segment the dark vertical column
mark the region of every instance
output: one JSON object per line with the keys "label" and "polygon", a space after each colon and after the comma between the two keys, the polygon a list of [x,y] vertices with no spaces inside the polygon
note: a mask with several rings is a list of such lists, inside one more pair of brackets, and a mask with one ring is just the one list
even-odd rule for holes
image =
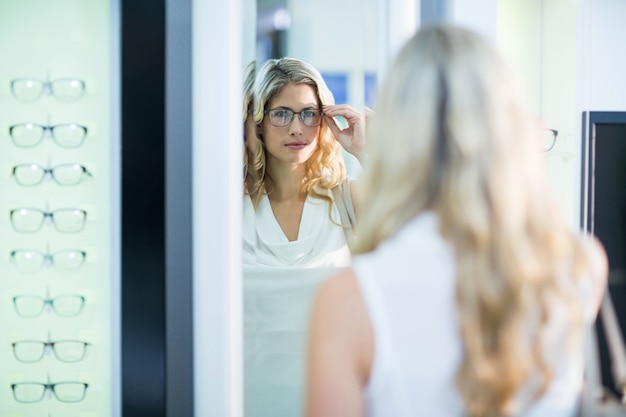
{"label": "dark vertical column", "polygon": [[[593,158],[594,177],[593,190],[593,232],[605,246],[609,262],[609,280],[608,291],[612,299],[621,328],[622,334],[626,334],[626,221],[626,158],[626,112],[592,112],[590,119],[592,123],[595,143]],[[600,320],[597,324],[599,348],[601,356],[603,380],[616,394],[621,395],[620,389],[614,380],[611,370],[610,356],[604,330]]]}
{"label": "dark vertical column", "polygon": [[121,0],[122,95],[122,209],[121,282],[122,292],[122,377],[122,412],[125,417],[154,417],[165,416],[165,279],[164,120],[164,0]]}
{"label": "dark vertical column", "polygon": [[166,175],[165,179],[166,195],[166,381],[167,417],[185,416],[193,416],[193,403],[192,270],[192,109],[191,5],[191,0],[166,0],[166,104],[165,108],[166,134]]}

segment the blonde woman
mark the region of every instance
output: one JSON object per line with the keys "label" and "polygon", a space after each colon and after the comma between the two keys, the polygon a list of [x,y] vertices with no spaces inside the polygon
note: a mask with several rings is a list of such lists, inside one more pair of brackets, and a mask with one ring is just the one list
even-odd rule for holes
{"label": "blonde woman", "polygon": [[[269,59],[258,71],[255,82],[252,118],[256,124],[256,135],[246,140],[252,155],[248,155],[246,189],[249,199],[244,206],[246,219],[254,218],[254,224],[246,222],[244,229],[244,240],[257,242],[254,247],[244,247],[244,266],[290,267],[341,267],[350,265],[350,256],[343,224],[333,197],[332,188],[345,185],[346,177],[341,148],[359,158],[364,142],[364,115],[347,105],[334,105],[334,99],[319,72],[310,64],[294,58]],[[333,119],[342,116],[349,125],[341,130]]]}
{"label": "blonde woman", "polygon": [[594,318],[607,277],[606,253],[596,240],[574,236],[553,204],[542,167],[540,125],[526,114],[515,91],[513,79],[492,46],[472,32],[456,27],[434,26],[420,30],[401,50],[381,89],[368,135],[368,158],[356,196],[360,203],[358,235],[352,267],[324,283],[314,303],[309,348],[306,416],[311,417],[465,416],[476,417],[523,416],[574,416],[583,374],[581,332],[583,325]]}

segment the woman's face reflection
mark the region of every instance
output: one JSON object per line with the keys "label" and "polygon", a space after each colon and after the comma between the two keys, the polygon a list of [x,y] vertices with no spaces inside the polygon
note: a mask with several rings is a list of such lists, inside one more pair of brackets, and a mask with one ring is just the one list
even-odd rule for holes
{"label": "woman's face reflection", "polygon": [[302,121],[299,113],[306,109],[319,109],[317,94],[310,85],[289,83],[285,85],[279,93],[269,102],[268,110],[288,110],[294,113],[291,121],[285,126],[276,126],[271,122],[269,114],[265,116],[262,123],[261,132],[267,152],[268,165],[278,161],[289,163],[301,163],[306,162],[317,148],[320,126],[307,126]]}
{"label": "woman's face reflection", "polygon": [[[257,114],[257,119],[248,111],[243,125],[248,161],[247,192],[244,204],[244,273],[243,280],[244,302],[244,414],[249,417],[301,416],[303,411],[306,354],[305,350],[311,302],[318,286],[339,268],[350,264],[350,253],[343,230],[329,220],[331,210],[336,220],[340,218],[334,207],[330,210],[327,200],[317,199],[289,207],[306,207],[297,218],[305,224],[297,234],[299,240],[291,241],[280,227],[281,202],[272,202],[265,190],[257,195],[254,191],[264,177],[268,181],[270,193],[277,197],[280,190],[292,184],[281,177],[281,167],[290,164],[305,167],[313,162],[324,146],[339,146],[325,122],[315,126],[316,119],[299,113],[307,109],[320,109],[323,104],[331,104],[327,97],[314,87],[291,80],[276,95],[264,94],[263,67],[269,58],[293,57],[307,62],[322,74],[320,79],[314,78],[315,83],[327,85],[333,93],[337,104],[348,104],[362,111],[365,100],[365,74],[373,74],[376,67],[376,42],[371,39],[376,29],[376,17],[364,19],[376,9],[374,0],[350,0],[332,3],[328,1],[323,9],[317,4],[293,1],[274,4],[272,0],[259,1],[256,17],[264,23],[263,27],[243,26],[247,34],[257,33],[255,56],[243,56],[243,65],[256,61],[256,104],[265,110],[282,109],[290,111],[271,123],[269,114]],[[291,28],[267,33],[267,15],[273,10],[286,7],[290,15]],[[280,47],[267,51],[268,40],[281,40],[272,44]],[[247,110],[262,111],[251,104]],[[323,190],[324,197],[332,195],[329,190]],[[332,176],[341,170],[329,170]],[[332,157],[340,157],[338,150]]]}

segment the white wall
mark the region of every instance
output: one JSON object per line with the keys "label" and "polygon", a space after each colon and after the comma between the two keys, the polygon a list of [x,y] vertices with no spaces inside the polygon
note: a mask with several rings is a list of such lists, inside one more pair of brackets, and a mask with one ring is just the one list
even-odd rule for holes
{"label": "white wall", "polygon": [[545,155],[545,166],[554,195],[569,223],[576,227],[578,222],[580,171],[578,160],[580,156],[580,111],[581,103],[577,101],[577,64],[578,2],[570,0],[450,0],[450,20],[477,31],[495,42],[506,60],[518,76],[524,101],[529,112],[535,115],[546,127],[558,130],[559,134],[555,147]]}
{"label": "white wall", "polygon": [[287,4],[291,17],[291,26],[288,32],[287,55],[302,59],[314,65],[320,72],[337,73],[347,73],[349,77],[348,94],[348,103],[358,108],[362,108],[364,101],[364,87],[363,82],[365,72],[375,72],[377,63],[377,35],[378,27],[376,15],[377,0],[360,0],[326,1],[324,3],[294,0],[288,0]]}
{"label": "white wall", "polygon": [[416,32],[420,25],[420,0],[378,0],[378,52],[377,75],[379,79],[383,79],[387,68],[406,41]]}
{"label": "white wall", "polygon": [[496,39],[497,32],[498,0],[448,0],[448,5],[447,9],[449,14],[449,19],[455,23],[469,28],[479,32],[488,38],[494,40]]}
{"label": "white wall", "polygon": [[584,26],[582,41],[586,47],[582,52],[584,55],[581,60],[587,85],[582,97],[586,108],[590,110],[615,111],[626,111],[626,0],[587,0],[584,4],[583,12]]}
{"label": "white wall", "polygon": [[536,115],[546,127],[558,130],[559,134],[555,147],[545,155],[545,162],[549,180],[556,199],[570,224],[574,227],[578,226],[580,170],[580,109],[582,104],[577,97],[577,92],[580,88],[577,75],[578,32],[581,28],[578,19],[579,5],[576,1],[564,0],[500,0],[498,18],[497,43],[507,60],[522,79],[528,110]]}

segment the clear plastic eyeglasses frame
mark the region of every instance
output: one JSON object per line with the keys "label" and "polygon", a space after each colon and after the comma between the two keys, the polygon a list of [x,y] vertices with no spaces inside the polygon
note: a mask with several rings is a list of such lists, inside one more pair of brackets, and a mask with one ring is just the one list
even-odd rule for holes
{"label": "clear plastic eyeglasses frame", "polygon": [[77,100],[83,96],[86,90],[86,83],[81,79],[70,77],[61,78],[50,80],[49,70],[46,80],[42,80],[33,78],[17,78],[10,81],[11,92],[16,99],[23,102],[33,102],[39,99],[42,95],[55,97],[58,101],[65,102],[72,102]]}
{"label": "clear plastic eyeglasses frame", "polygon": [[311,127],[315,127],[320,125],[324,114],[321,109],[313,108],[306,108],[299,112],[295,112],[290,109],[281,107],[265,110],[264,114],[268,115],[270,124],[277,127],[285,127],[291,124],[295,115],[298,115],[300,121],[306,126]]}
{"label": "clear plastic eyeglasses frame", "polygon": [[14,356],[19,362],[26,363],[35,363],[41,361],[44,356],[49,356],[52,352],[58,361],[66,363],[73,363],[78,362],[85,358],[88,346],[90,346],[90,343],[78,340],[60,340],[52,341],[48,335],[48,341],[32,340],[22,340],[11,343]]}
{"label": "clear plastic eyeglasses frame", "polygon": [[544,142],[544,152],[547,152],[554,148],[558,134],[558,131],[554,129],[546,129],[546,132]]}
{"label": "clear plastic eyeglasses frame", "polygon": [[21,318],[32,318],[37,317],[45,311],[49,313],[53,312],[60,317],[68,318],[78,316],[83,310],[85,303],[85,297],[79,294],[63,294],[51,298],[49,295],[49,290],[46,290],[46,298],[35,295],[27,294],[17,295],[12,298],[13,305],[16,312]]}
{"label": "clear plastic eyeglasses frame", "polygon": [[45,253],[35,249],[18,249],[11,251],[10,256],[11,260],[20,272],[33,273],[37,272],[44,268],[53,267],[59,271],[72,272],[79,270],[86,260],[87,254],[85,251],[77,249],[64,249],[50,253],[49,247]]}
{"label": "clear plastic eyeglasses frame", "polygon": [[18,185],[25,186],[35,186],[45,181],[54,180],[58,185],[67,186],[71,186],[76,185],[82,182],[84,178],[94,177],[85,166],[78,163],[66,163],[47,168],[33,162],[32,164],[23,164],[15,165],[12,169],[12,175]]}
{"label": "clear plastic eyeglasses frame", "polygon": [[24,403],[36,403],[42,401],[47,392],[49,399],[53,396],[60,402],[73,403],[82,401],[85,397],[89,384],[77,381],[67,381],[51,383],[49,377],[47,383],[27,381],[16,383],[12,383],[11,386],[14,398],[17,402]]}
{"label": "clear plastic eyeglasses frame", "polygon": [[59,146],[65,148],[76,148],[83,144],[88,132],[88,127],[75,123],[68,123],[52,125],[45,125],[34,123],[20,123],[9,126],[9,134],[14,145],[21,148],[28,148],[33,147],[41,143],[44,138],[50,138]]}
{"label": "clear plastic eyeglasses frame", "polygon": [[39,231],[45,222],[49,224],[53,224],[56,230],[62,233],[76,233],[81,231],[84,227],[88,213],[84,210],[76,208],[64,208],[51,211],[46,211],[34,208],[18,208],[10,210],[9,214],[12,225],[15,231],[22,233],[33,233]]}

